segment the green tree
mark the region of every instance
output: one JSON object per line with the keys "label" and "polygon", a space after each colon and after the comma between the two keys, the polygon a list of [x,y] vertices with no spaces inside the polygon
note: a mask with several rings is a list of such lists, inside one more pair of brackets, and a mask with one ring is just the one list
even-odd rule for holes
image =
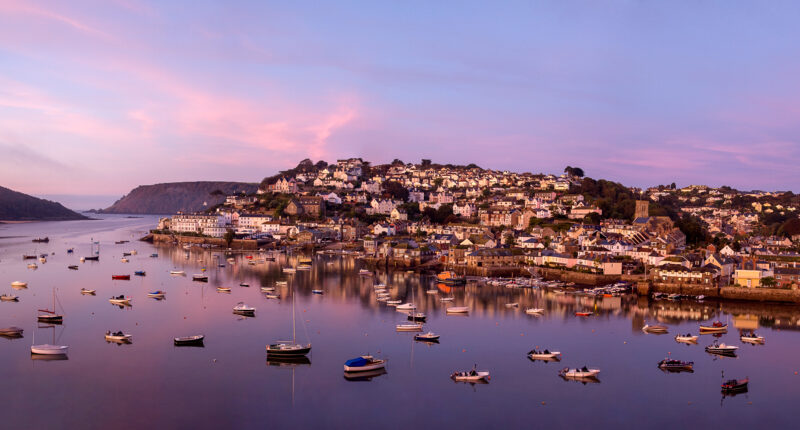
{"label": "green tree", "polygon": [[235,237],[235,234],[233,230],[229,228],[225,233],[224,232],[223,238],[225,241],[228,248],[230,248],[231,244]]}
{"label": "green tree", "polygon": [[769,277],[769,276],[761,279],[761,283],[760,281],[761,286],[768,288],[774,288],[777,284],[777,280],[773,277]]}

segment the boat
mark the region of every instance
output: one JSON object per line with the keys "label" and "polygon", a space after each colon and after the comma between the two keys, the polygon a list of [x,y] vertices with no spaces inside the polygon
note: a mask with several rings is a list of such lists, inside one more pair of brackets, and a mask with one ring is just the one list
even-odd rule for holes
{"label": "boat", "polygon": [[386,368],[381,368],[374,370],[370,371],[350,372],[344,372],[344,376],[345,380],[350,381],[361,381],[365,382],[370,381],[375,378],[383,375],[387,374]]}
{"label": "boat", "polygon": [[298,258],[298,264],[309,265],[309,267],[312,263],[312,259],[308,257],[302,257]]}
{"label": "boat", "polygon": [[208,278],[209,279],[207,275],[199,274],[195,274],[192,276],[192,280],[194,281],[203,282],[208,282]]}
{"label": "boat", "polygon": [[248,306],[242,302],[238,302],[236,306],[233,307],[233,313],[235,314],[249,316],[254,316],[255,314],[256,308]]}
{"label": "boat", "polygon": [[0,301],[18,301],[18,296],[6,294],[2,294],[1,296],[0,294]]}
{"label": "boat", "polygon": [[126,343],[130,343],[132,339],[132,334],[125,334],[124,332],[120,331],[112,333],[110,330],[105,333],[105,340],[108,342]]}
{"label": "boat", "polygon": [[581,312],[575,312],[575,316],[584,317],[588,317],[593,315],[593,312],[588,312],[585,311]]}
{"label": "boat", "polygon": [[324,293],[323,290],[319,289],[313,289],[315,290],[311,290],[312,295],[313,294],[322,295]]}
{"label": "boat", "polygon": [[398,311],[411,310],[415,310],[416,308],[416,306],[412,303],[405,303],[397,306],[396,308]]}
{"label": "boat", "polygon": [[306,271],[311,270],[312,266],[310,265],[305,264],[301,264],[296,267],[296,270],[301,271]]}
{"label": "boat", "polygon": [[419,312],[412,312],[408,314],[408,320],[413,321],[420,321],[424,322],[425,321],[427,317],[425,313]]}
{"label": "boat", "polygon": [[402,303],[400,300],[387,300],[386,303],[387,305],[392,306],[396,306]]}
{"label": "boat", "polygon": [[469,312],[469,307],[463,306],[461,307],[450,307],[446,308],[446,313],[451,314],[465,314]]}
{"label": "boat", "polygon": [[165,292],[161,290],[157,290],[152,292],[147,293],[147,296],[153,298],[159,298],[157,299],[165,298]]}
{"label": "boat", "polygon": [[753,344],[765,344],[765,338],[756,334],[755,332],[750,332],[748,333],[742,333],[740,336],[740,340],[743,342]]}
{"label": "boat", "polygon": [[135,271],[134,274],[136,276],[146,276],[146,272],[144,271]]}
{"label": "boat", "polygon": [[242,282],[238,285],[241,287],[250,287],[250,285],[248,283]]}
{"label": "boat", "polygon": [[708,326],[709,325],[700,325],[699,329],[701,334],[716,333],[727,333],[728,323],[724,324],[719,321],[715,321],[712,325]]}
{"label": "boat", "polygon": [[686,362],[674,359],[669,358],[665,358],[658,363],[658,368],[663,370],[676,371],[693,371],[693,362],[690,361]]}
{"label": "boat", "polygon": [[507,308],[517,308],[519,307],[519,303],[515,302],[511,303],[506,303],[505,306]]}
{"label": "boat", "polygon": [[46,263],[47,261],[46,257],[40,257],[39,260],[42,263]]}
{"label": "boat", "polygon": [[16,289],[27,288],[27,283],[22,281],[14,281],[12,282],[11,283],[11,287]]}
{"label": "boat", "polygon": [[152,258],[157,258],[159,256],[158,253],[154,253],[149,256]]}
{"label": "boat", "polygon": [[172,270],[174,271],[170,271],[170,275],[185,275],[185,271],[179,270],[178,271]]}
{"label": "boat", "polygon": [[61,324],[63,321],[63,315],[60,315],[55,312],[56,306],[56,301],[55,288],[53,288],[53,310],[43,309],[38,310],[37,320],[41,322],[56,324]]}
{"label": "boat", "polygon": [[233,290],[229,287],[218,287],[215,289],[219,292],[225,293],[229,293]]}
{"label": "boat", "polygon": [[428,289],[427,291],[426,289],[426,294],[433,295],[439,294],[437,289]]}
{"label": "boat", "polygon": [[396,331],[400,332],[417,331],[422,331],[423,327],[423,324],[419,323],[402,323],[396,325]]}
{"label": "boat", "polygon": [[288,281],[276,281],[275,284],[277,286],[286,286],[288,285]]}
{"label": "boat", "polygon": [[24,330],[23,329],[18,327],[13,326],[11,327],[0,328],[0,336],[9,337],[17,337],[15,338],[22,337],[22,335]]}
{"label": "boat", "polygon": [[720,343],[714,342],[714,344],[705,347],[705,351],[712,354],[722,355],[735,356],[735,353],[738,349],[738,347],[733,345],[728,345],[724,343]]}
{"label": "boat", "polygon": [[646,324],[642,329],[642,331],[646,333],[657,334],[664,334],[668,333],[668,327],[663,325],[652,325]]}
{"label": "boat", "polygon": [[296,269],[295,268],[287,267],[283,269],[283,272],[288,274],[292,274],[296,273]]}
{"label": "boat", "polygon": [[544,313],[545,311],[544,309],[540,308],[529,308],[525,310],[525,313],[531,315],[540,315]]}
{"label": "boat", "polygon": [[741,380],[731,379],[726,381],[721,384],[721,391],[724,393],[735,393],[746,392],[748,389],[749,377]]}
{"label": "boat", "polygon": [[96,292],[96,290],[92,289],[81,288],[80,292],[84,295],[94,295]]}
{"label": "boat", "polygon": [[535,349],[528,352],[528,357],[532,360],[541,360],[546,361],[555,360],[559,360],[562,354],[558,351],[550,351],[547,349],[541,350]]}
{"label": "boat", "polygon": [[118,240],[120,241],[115,241],[115,244],[122,244],[130,242],[127,240]]}
{"label": "boat", "polygon": [[75,265],[70,265],[69,264],[68,269],[73,270],[78,270],[79,268],[79,266]]}
{"label": "boat", "polygon": [[194,335],[192,336],[178,337],[174,338],[174,346],[204,346],[204,335]]}
{"label": "boat", "polygon": [[273,287],[265,287],[263,286],[259,289],[263,292],[274,292],[275,290],[275,288]]}
{"label": "boat", "polygon": [[130,280],[130,275],[112,275],[112,280]]}
{"label": "boat", "polygon": [[456,371],[450,375],[450,378],[457,382],[468,382],[489,381],[490,377],[490,372],[486,371],[477,371],[475,367],[470,371],[462,372]]}
{"label": "boat", "polygon": [[452,302],[454,299],[455,298],[451,296],[449,297],[444,297],[440,298],[440,301],[443,302]]}
{"label": "boat", "polygon": [[571,369],[567,367],[559,371],[559,376],[567,378],[595,378],[600,373],[600,369],[595,369],[584,366],[583,368],[579,369]]}
{"label": "boat", "polygon": [[120,305],[130,305],[131,297],[123,296],[125,295],[119,295],[121,296],[116,296],[109,299],[109,302],[113,304]]}
{"label": "boat", "polygon": [[359,275],[364,276],[372,276],[373,274],[372,272],[366,269],[360,269],[358,273]]}
{"label": "boat", "polygon": [[30,349],[32,355],[60,356],[66,356],[68,352],[68,346],[64,345],[55,345],[55,326],[53,326],[53,337],[52,344],[43,344],[35,345],[35,331],[34,334],[34,338]]}
{"label": "boat", "polygon": [[74,248],[70,248],[65,251],[69,254],[72,254],[74,252]]}
{"label": "boat", "polygon": [[119,260],[124,263],[128,263],[129,261],[129,259],[124,257]]}
{"label": "boat", "polygon": [[32,259],[36,259],[37,257],[38,256],[34,255],[23,254],[22,258],[24,259],[22,260]]}
{"label": "boat", "polygon": [[353,359],[347,360],[344,365],[344,371],[351,373],[372,371],[385,368],[387,360],[383,359],[377,359],[370,355],[365,355]]}
{"label": "boat", "polygon": [[[99,242],[93,241],[93,239],[92,238],[91,245],[90,256],[82,257],[83,261],[99,261]],[[97,245],[97,249],[95,252],[95,245]]]}
{"label": "boat", "polygon": [[296,340],[296,324],[295,311],[294,288],[291,292],[292,300],[292,341],[276,341],[276,342],[266,346],[266,350],[268,358],[271,356],[305,356],[311,351],[311,344],[310,342],[305,345],[298,344]]}
{"label": "boat", "polygon": [[49,237],[45,237],[43,238],[39,237],[32,240],[32,242],[37,243],[49,243]]}
{"label": "boat", "polygon": [[132,255],[131,254],[130,252],[124,252],[122,253],[123,257],[128,256]]}
{"label": "boat", "polygon": [[457,285],[466,284],[466,278],[457,276],[453,271],[442,271],[437,276],[437,281],[444,284],[449,285]]}
{"label": "boat", "polygon": [[417,334],[414,336],[414,340],[428,342],[438,342],[440,335],[436,334],[432,332],[429,332],[425,333],[421,333]]}
{"label": "boat", "polygon": [[27,265],[27,268],[32,269],[37,269],[38,267],[38,265],[34,263],[31,263]]}
{"label": "boat", "polygon": [[280,296],[276,294],[265,294],[265,298],[270,299],[280,299]]}
{"label": "boat", "polygon": [[697,343],[699,336],[695,335],[687,334],[683,335],[676,335],[675,338],[676,342],[685,343],[693,343],[691,344]]}

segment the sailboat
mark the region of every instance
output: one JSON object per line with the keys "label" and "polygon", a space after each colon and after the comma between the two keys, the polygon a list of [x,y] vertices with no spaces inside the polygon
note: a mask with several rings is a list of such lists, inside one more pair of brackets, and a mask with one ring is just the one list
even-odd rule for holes
{"label": "sailboat", "polygon": [[53,310],[45,309],[39,309],[38,311],[39,313],[37,317],[38,321],[47,323],[56,324],[61,324],[63,321],[63,315],[56,314],[56,301],[55,288],[53,288]]}
{"label": "sailboat", "polygon": [[[83,258],[84,260],[93,261],[99,261],[99,242],[95,242],[92,238],[91,247],[91,255]],[[96,252],[94,246],[98,245],[97,250]]]}
{"label": "sailboat", "polygon": [[53,344],[45,344],[35,345],[35,331],[34,334],[33,343],[31,347],[31,354],[38,355],[43,355],[66,356],[69,347],[65,345],[55,345],[55,326],[52,326],[53,330]]}
{"label": "sailboat", "polygon": [[266,349],[268,356],[305,356],[311,351],[311,344],[301,345],[296,343],[296,330],[294,289],[292,285],[292,341],[284,341],[280,340],[267,346]]}

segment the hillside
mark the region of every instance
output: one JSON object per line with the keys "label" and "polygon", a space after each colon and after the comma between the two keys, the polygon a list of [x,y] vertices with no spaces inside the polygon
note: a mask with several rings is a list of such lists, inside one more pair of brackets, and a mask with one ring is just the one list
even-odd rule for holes
{"label": "hillside", "polygon": [[179,211],[186,212],[195,212],[204,210],[225,201],[225,196],[243,192],[250,194],[257,190],[258,184],[250,183],[202,181],[203,182],[188,182],[166,183],[140,186],[136,188],[109,207],[101,211],[101,213],[124,214],[173,214]]}
{"label": "hillside", "polygon": [[0,187],[0,220],[13,221],[43,221],[74,220],[89,219],[84,216],[66,208],[59,203],[34,197],[2,187]]}

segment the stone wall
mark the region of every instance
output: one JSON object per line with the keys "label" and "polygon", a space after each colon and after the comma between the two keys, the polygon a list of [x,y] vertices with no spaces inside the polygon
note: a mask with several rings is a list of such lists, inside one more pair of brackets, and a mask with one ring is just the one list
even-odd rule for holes
{"label": "stone wall", "polygon": [[[171,243],[176,242],[179,244],[205,244],[217,247],[227,248],[227,244],[225,240],[221,238],[200,237],[176,235],[152,234],[152,242],[166,242]],[[231,249],[255,250],[259,248],[259,241],[253,240],[234,239],[231,244]]]}
{"label": "stone wall", "polygon": [[670,294],[703,295],[709,298],[713,298],[733,300],[790,303],[800,303],[800,290],[796,290],[761,288],[727,287],[707,286],[699,284],[655,283],[647,281],[642,281],[637,284],[636,292],[640,295],[648,295],[655,292]]}
{"label": "stone wall", "polygon": [[621,280],[621,275],[609,275],[585,273],[551,268],[539,267],[535,267],[535,271],[540,274],[546,279],[551,280],[559,280],[565,282],[573,282],[577,284],[590,285],[605,285],[617,282]]}

